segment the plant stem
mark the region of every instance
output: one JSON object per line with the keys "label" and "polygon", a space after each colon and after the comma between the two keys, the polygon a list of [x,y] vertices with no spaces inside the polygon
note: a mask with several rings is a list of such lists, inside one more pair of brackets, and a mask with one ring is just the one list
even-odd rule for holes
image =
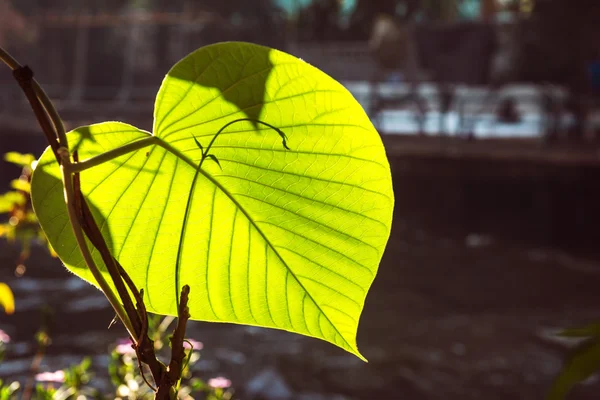
{"label": "plant stem", "polygon": [[[49,98],[34,79],[31,69],[22,66],[7,52],[0,47],[0,60],[7,64],[13,71],[13,75],[25,94],[46,137],[60,168],[69,220],[77,243],[86,264],[115,311],[125,326],[136,345],[136,351],[139,360],[149,365],[155,381],[158,385],[156,399],[173,399],[177,397],[178,383],[181,379],[182,367],[185,355],[183,344],[187,321],[190,317],[187,304],[190,287],[186,285],[182,288],[181,300],[178,304],[178,323],[171,341],[172,345],[171,361],[167,369],[156,357],[153,342],[147,335],[147,313],[142,299],[143,291],[138,292],[131,279],[111,253],[102,234],[95,221],[80,189],[79,172],[104,163],[127,153],[155,144],[174,154],[194,168],[199,172],[204,156],[198,166],[187,156],[159,138],[152,136],[117,148],[83,162],[79,163],[77,151],[74,151],[72,161],[62,121]],[[86,241],[86,235],[90,242],[100,253],[120,298],[115,293],[95,263]],[[129,286],[137,302],[137,308],[133,303],[125,283]]]}
{"label": "plant stem", "polygon": [[70,162],[68,155],[64,154],[61,169],[65,195],[65,200],[67,207],[69,219],[75,237],[84,259],[88,267],[117,314],[127,329],[132,338],[136,338],[137,336],[130,320],[122,305],[96,265],[90,252],[85,239],[82,228],[79,222],[77,214],[74,207],[74,189],[71,174],[67,173],[64,167],[68,166]]}
{"label": "plant stem", "polygon": [[17,69],[18,68],[22,66],[6,51],[2,48],[0,46],[0,60],[2,60],[7,66],[13,70]]}
{"label": "plant stem", "polygon": [[[61,166],[61,171],[65,194],[65,200],[67,207],[70,221],[74,234],[87,265],[111,304],[133,338],[137,337],[134,333],[133,326],[122,305],[94,262],[86,242],[74,205],[74,193],[72,175],[67,168],[71,164],[67,138],[62,121],[51,101],[33,77],[33,72],[27,67],[22,66],[4,49],[0,48],[0,59],[13,70],[13,74],[26,95],[58,162]],[[49,125],[48,116],[50,117],[53,127]]]}
{"label": "plant stem", "polygon": [[[159,137],[151,135],[147,137],[124,145],[105,152],[99,155],[86,160],[73,163],[67,166],[69,173],[81,172],[88,169],[105,163],[123,155],[154,145],[160,146],[171,153],[175,155],[182,160],[195,169],[201,168],[203,162],[218,136],[229,126],[239,122],[247,121],[252,122],[266,126],[276,131],[285,141],[285,134],[278,128],[265,122],[259,120],[248,118],[244,118],[231,121],[223,126],[212,138],[201,159],[199,165],[196,165],[193,160],[170,144],[166,142]],[[284,140],[284,147],[288,147]]]}
{"label": "plant stem", "polygon": [[71,173],[81,172],[94,167],[105,163],[123,155],[133,152],[152,145],[156,145],[161,147],[173,154],[195,169],[198,167],[191,158],[190,158],[171,145],[165,142],[161,138],[154,136],[149,136],[149,137],[132,142],[105,152],[99,155],[80,162],[72,163],[68,166],[68,172]]}
{"label": "plant stem", "polygon": [[181,290],[181,295],[178,301],[178,318],[177,325],[170,340],[171,342],[171,360],[168,369],[162,378],[155,399],[158,400],[172,400],[177,399],[177,389],[183,369],[185,356],[186,356],[183,344],[185,337],[186,326],[190,316],[188,302],[190,289],[189,285],[184,285]]}

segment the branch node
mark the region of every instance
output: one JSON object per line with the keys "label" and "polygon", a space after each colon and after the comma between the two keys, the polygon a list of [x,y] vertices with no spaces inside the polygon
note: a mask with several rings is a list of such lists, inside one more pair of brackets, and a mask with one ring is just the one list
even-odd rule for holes
{"label": "branch node", "polygon": [[69,158],[70,156],[69,151],[67,148],[60,146],[56,151],[56,152],[61,159],[63,163],[69,162],[70,161]]}
{"label": "branch node", "polygon": [[34,75],[34,74],[31,68],[26,65],[20,67],[13,70],[13,76],[14,78],[21,87],[23,87],[26,85],[30,84],[33,79]]}

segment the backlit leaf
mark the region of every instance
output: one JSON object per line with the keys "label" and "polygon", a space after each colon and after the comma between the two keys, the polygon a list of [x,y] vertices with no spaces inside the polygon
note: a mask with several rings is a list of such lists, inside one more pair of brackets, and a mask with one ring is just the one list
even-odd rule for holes
{"label": "backlit leaf", "polygon": [[[177,63],[165,79],[156,98],[153,133],[159,143],[124,155],[81,173],[81,188],[113,253],[143,291],[149,312],[176,315],[177,296],[183,284],[191,285],[190,308],[192,319],[246,324],[282,329],[324,339],[361,357],[356,346],[356,331],[366,295],[376,274],[391,229],[393,198],[390,169],[381,140],[359,104],[342,85],[307,63],[282,52],[246,43],[223,43],[202,48]],[[94,282],[80,255],[68,224],[58,167],[48,149],[39,161],[32,182],[33,204],[46,236],[67,267],[86,280]],[[112,122],[83,127],[69,133],[69,142],[78,150],[81,161],[152,135],[126,124]],[[214,156],[213,162],[205,162],[197,169],[204,153]],[[214,134],[231,122],[218,137]]]}

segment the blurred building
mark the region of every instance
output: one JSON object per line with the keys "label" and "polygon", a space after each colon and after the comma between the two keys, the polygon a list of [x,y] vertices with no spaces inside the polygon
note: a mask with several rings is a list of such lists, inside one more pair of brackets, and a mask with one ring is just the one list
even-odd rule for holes
{"label": "blurred building", "polygon": [[[4,41],[20,60],[24,60],[35,69],[36,75],[53,98],[63,102],[61,107],[75,107],[85,101],[102,101],[120,104],[120,110],[135,110],[137,102],[151,102],[164,75],[177,60],[199,47],[219,41],[234,40],[250,41],[285,50],[302,58],[343,82],[386,82],[498,88],[510,84],[528,83],[542,88],[549,83],[576,94],[569,103],[573,114],[583,116],[590,105],[579,96],[591,91],[593,64],[600,56],[598,32],[593,22],[598,13],[593,0],[580,0],[571,3],[563,0],[450,0],[441,2],[432,0],[240,0],[225,1],[199,0],[135,0],[130,1],[100,0],[81,2],[73,0],[0,0],[0,44]],[[8,114],[6,104],[13,84],[0,95],[0,113]],[[439,95],[441,102],[452,103],[452,97]],[[441,88],[439,92],[450,93],[448,88]]]}

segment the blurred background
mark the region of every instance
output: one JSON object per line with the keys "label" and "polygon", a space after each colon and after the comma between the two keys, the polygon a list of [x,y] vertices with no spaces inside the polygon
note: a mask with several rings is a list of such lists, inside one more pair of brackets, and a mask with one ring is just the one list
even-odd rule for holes
{"label": "blurred background", "polygon": [[[368,364],[326,343],[278,331],[222,324],[190,323],[188,334],[206,346],[193,373],[203,376],[229,376],[240,399],[542,399],[576,342],[554,337],[556,330],[600,319],[600,11],[597,0],[39,0],[0,0],[0,45],[33,69],[69,128],[106,120],[120,120],[150,130],[154,97],[165,74],[176,61],[199,47],[220,41],[241,40],[267,45],[298,56],[342,82],[363,106],[380,133],[391,162],[396,198],[392,235],[378,275],[368,297],[357,342]],[[69,274],[42,246],[34,247],[24,266],[20,248],[0,239],[0,282],[7,282],[16,295],[16,314],[0,316],[0,328],[11,337],[11,346],[0,368],[0,378],[26,379],[36,350],[34,336],[47,309],[52,310],[48,326],[53,338],[39,369],[49,372],[79,362],[84,354],[92,354],[97,386],[108,385],[106,349],[125,332],[120,326],[106,329],[113,316],[102,294]],[[17,151],[39,156],[46,146],[33,115],[8,69],[0,69],[0,152]],[[568,399],[597,399],[600,392],[600,375],[595,375],[576,388]],[[0,161],[0,192],[8,191],[10,182],[21,174],[19,167]],[[0,222],[8,222],[10,215],[0,215]]]}

